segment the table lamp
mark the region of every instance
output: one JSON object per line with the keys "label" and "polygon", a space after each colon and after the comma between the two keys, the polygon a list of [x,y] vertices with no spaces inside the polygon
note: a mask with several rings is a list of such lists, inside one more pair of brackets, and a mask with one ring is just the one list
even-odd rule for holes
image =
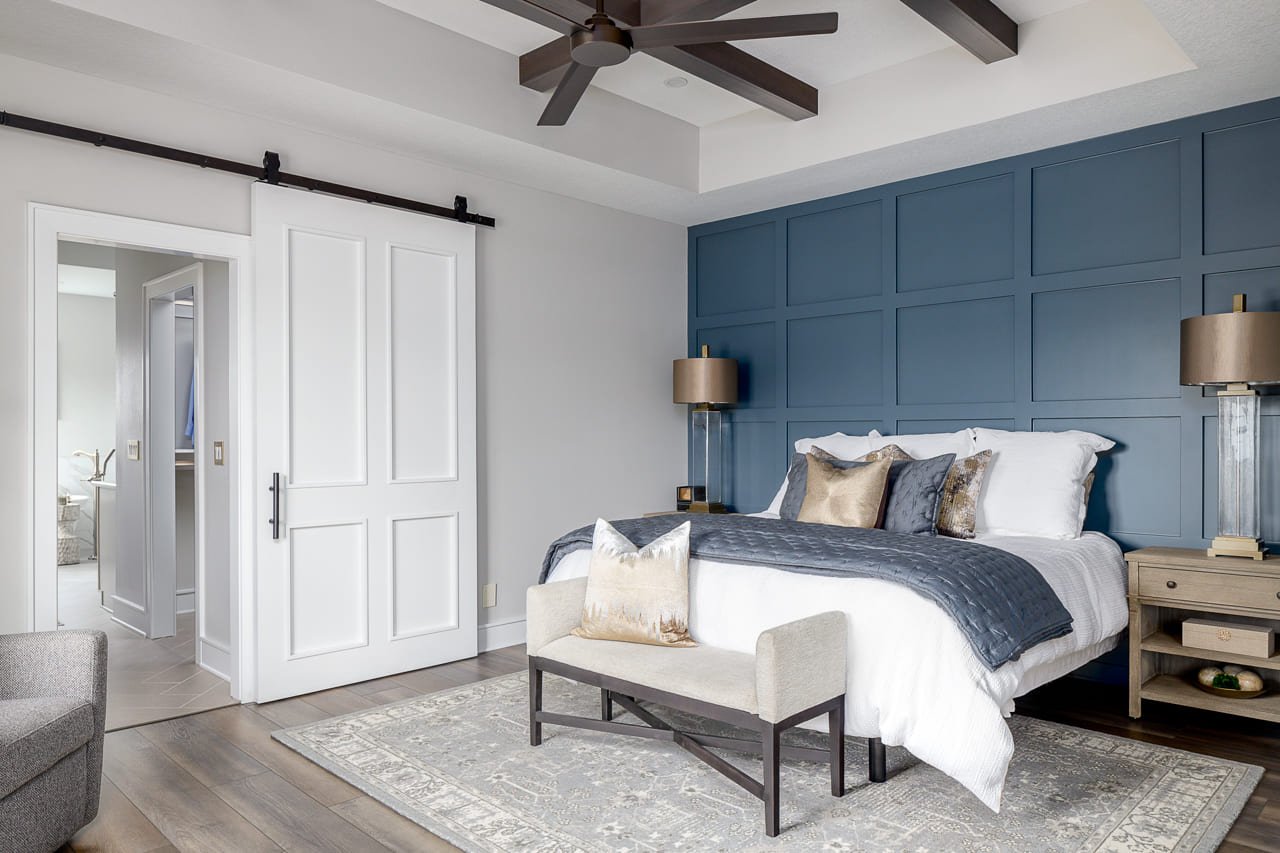
{"label": "table lamp", "polygon": [[1207,553],[1211,556],[1246,557],[1261,560],[1265,553],[1261,538],[1261,492],[1260,399],[1253,385],[1280,384],[1280,312],[1247,312],[1245,294],[1235,294],[1231,313],[1205,315],[1187,318],[1181,321],[1181,385],[1223,385],[1218,392],[1218,533]]}
{"label": "table lamp", "polygon": [[673,402],[679,404],[693,404],[691,414],[693,461],[693,500],[689,506],[689,512],[725,513],[722,489],[723,445],[722,414],[717,405],[735,403],[738,399],[738,372],[736,360],[727,358],[711,358],[708,345],[702,345],[700,357],[673,360]]}

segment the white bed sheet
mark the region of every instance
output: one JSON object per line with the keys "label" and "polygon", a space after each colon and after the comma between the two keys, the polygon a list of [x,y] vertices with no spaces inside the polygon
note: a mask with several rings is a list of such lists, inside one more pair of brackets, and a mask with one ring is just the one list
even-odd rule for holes
{"label": "white bed sheet", "polygon": [[[754,654],[758,633],[773,626],[832,609],[849,614],[848,682],[845,733],[863,737],[881,737],[886,744],[905,746],[912,754],[957,780],[989,807],[997,812],[1014,742],[1004,718],[1013,711],[1014,698],[1078,667],[1114,647],[1127,622],[1125,566],[1119,546],[1103,534],[1087,533],[1070,541],[988,535],[978,541],[1023,557],[1040,571],[1074,619],[1072,634],[1042,643],[995,671],[987,670],[952,619],[940,607],[904,586],[877,579],[823,577],[755,566],[696,559],[690,561],[691,631],[700,643]],[[582,550],[567,554],[552,571],[549,582],[586,576],[591,552]]]}

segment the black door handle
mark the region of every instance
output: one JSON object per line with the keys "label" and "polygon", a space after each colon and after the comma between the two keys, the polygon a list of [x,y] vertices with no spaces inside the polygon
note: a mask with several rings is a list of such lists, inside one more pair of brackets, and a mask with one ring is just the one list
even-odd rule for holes
{"label": "black door handle", "polygon": [[281,520],[280,505],[281,497],[280,474],[276,472],[272,474],[272,485],[268,487],[272,495],[272,517],[267,521],[271,524],[272,530],[272,536],[273,540],[279,540],[281,537]]}

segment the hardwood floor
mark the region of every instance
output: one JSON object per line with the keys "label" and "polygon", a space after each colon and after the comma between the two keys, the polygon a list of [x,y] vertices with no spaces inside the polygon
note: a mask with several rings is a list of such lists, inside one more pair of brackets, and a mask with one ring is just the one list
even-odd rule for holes
{"label": "hardwood floor", "polygon": [[[109,734],[106,740],[103,793],[98,819],[76,836],[65,850],[141,853],[180,851],[447,851],[452,846],[269,738],[273,730],[522,670],[527,665],[522,647],[513,647],[463,661],[263,705],[234,706]],[[1268,772],[1221,849],[1222,853],[1280,852],[1280,726],[1149,703],[1141,722],[1127,720],[1124,689],[1062,680],[1019,700],[1018,712],[1094,730],[1262,765]]]}

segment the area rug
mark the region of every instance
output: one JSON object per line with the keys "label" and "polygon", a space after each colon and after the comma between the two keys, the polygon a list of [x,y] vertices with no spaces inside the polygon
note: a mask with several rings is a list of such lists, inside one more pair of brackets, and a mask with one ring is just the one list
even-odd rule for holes
{"label": "area rug", "polygon": [[[889,782],[867,784],[865,742],[848,738],[848,792],[841,800],[830,797],[825,765],[784,762],[782,773],[781,836],[772,840],[763,835],[761,803],[672,744],[546,725],[542,747],[527,744],[527,675],[519,673],[277,732],[276,739],[441,837],[468,851],[920,851],[1135,851],[1212,851],[1218,846],[1262,776],[1261,768],[1023,717],[1010,719],[1016,746],[1000,814],[990,812],[956,782],[901,749],[889,748]],[[544,708],[586,716],[599,714],[599,692],[548,674],[544,688]],[[678,727],[718,734],[735,734],[729,728],[658,710]],[[759,778],[759,760],[733,753],[730,759]],[[800,731],[792,734],[822,747],[821,735]]]}

